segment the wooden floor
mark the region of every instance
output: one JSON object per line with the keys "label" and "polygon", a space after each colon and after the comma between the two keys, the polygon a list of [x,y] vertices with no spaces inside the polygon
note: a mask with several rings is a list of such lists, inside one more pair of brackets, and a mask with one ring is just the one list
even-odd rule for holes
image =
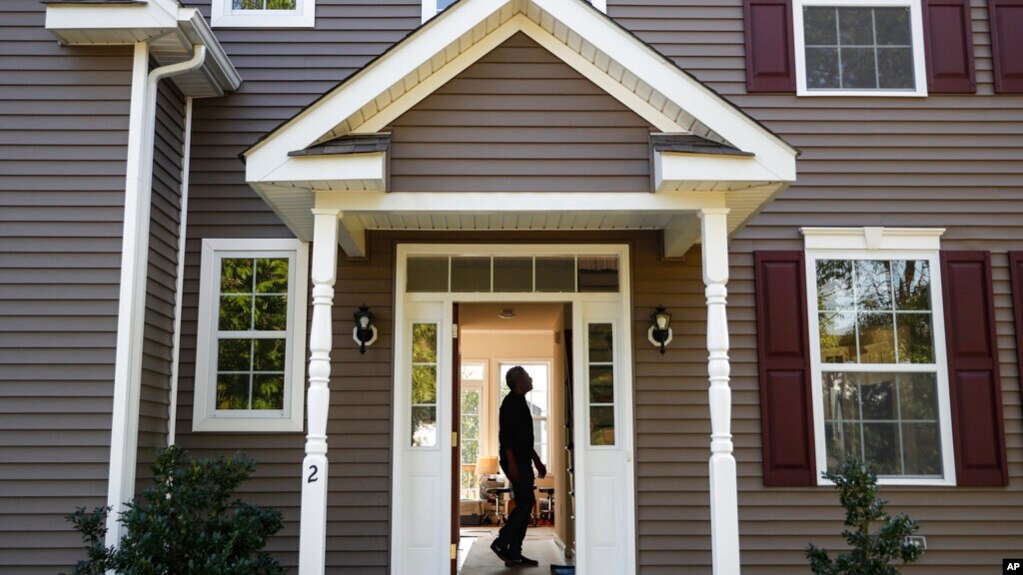
{"label": "wooden floor", "polygon": [[490,550],[489,546],[497,535],[500,526],[475,526],[462,528],[458,551],[458,575],[492,575],[514,573],[522,573],[549,574],[551,564],[563,565],[572,563],[564,558],[563,549],[557,541],[552,527],[529,527],[523,546],[523,555],[541,562],[538,567],[524,568],[507,568],[499,558]]}

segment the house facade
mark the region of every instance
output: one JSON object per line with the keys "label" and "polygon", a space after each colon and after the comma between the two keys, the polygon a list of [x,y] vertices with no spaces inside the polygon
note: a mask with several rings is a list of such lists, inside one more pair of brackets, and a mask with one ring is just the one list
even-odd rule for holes
{"label": "house facade", "polygon": [[[1023,395],[1023,43],[1019,0],[413,0],[64,0],[10,0],[0,5],[0,238],[0,391],[0,573],[49,573],[69,569],[83,554],[65,516],[77,506],[120,506],[145,486],[155,448],[174,443],[202,456],[243,450],[259,462],[242,495],[282,510],[286,523],[269,548],[292,573],[450,573],[466,442],[484,456],[488,439],[464,434],[467,339],[508,330],[472,327],[480,310],[548,310],[551,368],[547,448],[566,531],[557,531],[582,573],[807,573],[806,544],[841,548],[842,510],[821,472],[854,455],[877,468],[891,507],[920,521],[927,551],[906,573],[995,573],[1003,558],[1018,557],[1023,533]],[[500,383],[498,364],[488,365],[479,396],[494,408]],[[658,329],[656,312],[670,312],[670,331]]]}

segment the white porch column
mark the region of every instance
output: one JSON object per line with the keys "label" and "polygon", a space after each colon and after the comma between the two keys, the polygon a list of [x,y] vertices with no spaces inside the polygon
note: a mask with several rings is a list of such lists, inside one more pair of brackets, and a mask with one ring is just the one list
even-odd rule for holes
{"label": "white porch column", "polygon": [[299,575],[323,575],[325,567],[325,540],[328,467],[326,433],[329,403],[330,353],[332,346],[332,324],[331,315],[336,277],[339,221],[340,211],[335,209],[314,209],[314,236],[311,277],[312,281],[312,319],[309,344],[308,432],[302,471]]}
{"label": "white porch column", "polygon": [[711,419],[711,455],[709,464],[712,541],[712,562],[714,575],[740,575],[737,499],[737,477],[731,430],[731,406],[729,342],[726,310],[727,294],[726,285],[729,277],[727,223],[728,209],[704,209],[700,211],[701,224],[703,273],[708,310],[707,323],[707,334],[709,386],[709,404]]}

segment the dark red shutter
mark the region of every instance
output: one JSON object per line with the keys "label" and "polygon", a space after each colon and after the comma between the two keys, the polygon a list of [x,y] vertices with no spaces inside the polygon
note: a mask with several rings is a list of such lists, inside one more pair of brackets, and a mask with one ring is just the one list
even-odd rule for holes
{"label": "dark red shutter", "polygon": [[791,0],[744,0],[745,44],[747,92],[796,92],[796,83],[793,44],[792,7]]}
{"label": "dark red shutter", "polygon": [[1023,93],[1023,32],[1023,0],[988,0],[994,70],[995,91],[1001,93]]}
{"label": "dark red shutter", "polygon": [[945,93],[972,93],[976,91],[970,5],[969,0],[924,0],[924,11],[925,48],[928,73],[928,92]]}
{"label": "dark red shutter", "polygon": [[955,450],[957,484],[963,486],[999,486],[1007,484],[1006,454],[996,336],[990,258],[988,252],[966,251],[942,251],[941,255],[943,292],[953,434]]}
{"label": "dark red shutter", "polygon": [[[1010,270],[1014,296],[1013,301],[1013,305],[1015,313],[1015,327],[1017,346],[1017,357],[1020,377],[1023,377],[1023,252],[1009,252]],[[1023,387],[1021,387],[1021,393],[1023,393]]]}
{"label": "dark red shutter", "polygon": [[768,486],[816,486],[816,469],[814,452],[812,404],[804,253],[800,251],[755,252],[755,280],[762,431],[764,484]]}

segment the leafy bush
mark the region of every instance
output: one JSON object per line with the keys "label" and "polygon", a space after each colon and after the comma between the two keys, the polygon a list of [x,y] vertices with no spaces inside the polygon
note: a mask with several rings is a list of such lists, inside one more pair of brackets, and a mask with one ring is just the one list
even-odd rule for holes
{"label": "leafy bush", "polygon": [[88,513],[84,507],[67,516],[86,543],[88,559],[79,562],[72,571],[72,575],[100,575],[110,570],[121,575],[281,575],[285,572],[278,562],[262,550],[269,536],[282,529],[281,513],[275,510],[263,508],[232,498],[233,491],[251,475],[255,465],[251,459],[241,454],[209,460],[192,460],[185,451],[173,446],[159,452],[153,468],[155,484],[129,503],[119,519],[126,532],[117,547],[105,548],[106,522],[110,507],[99,507]]}
{"label": "leafy bush", "polygon": [[[921,548],[906,542],[906,537],[916,532],[919,527],[917,522],[902,514],[893,518],[884,511],[887,500],[877,498],[877,476],[857,461],[847,461],[838,470],[824,473],[823,477],[834,482],[840,493],[840,501],[846,512],[844,537],[852,549],[848,552],[840,554],[832,561],[827,551],[810,544],[805,552],[814,575],[899,575],[901,567],[889,565],[893,560],[900,559],[904,565],[919,559]],[[882,522],[881,527],[873,534],[870,529],[873,522]]]}

